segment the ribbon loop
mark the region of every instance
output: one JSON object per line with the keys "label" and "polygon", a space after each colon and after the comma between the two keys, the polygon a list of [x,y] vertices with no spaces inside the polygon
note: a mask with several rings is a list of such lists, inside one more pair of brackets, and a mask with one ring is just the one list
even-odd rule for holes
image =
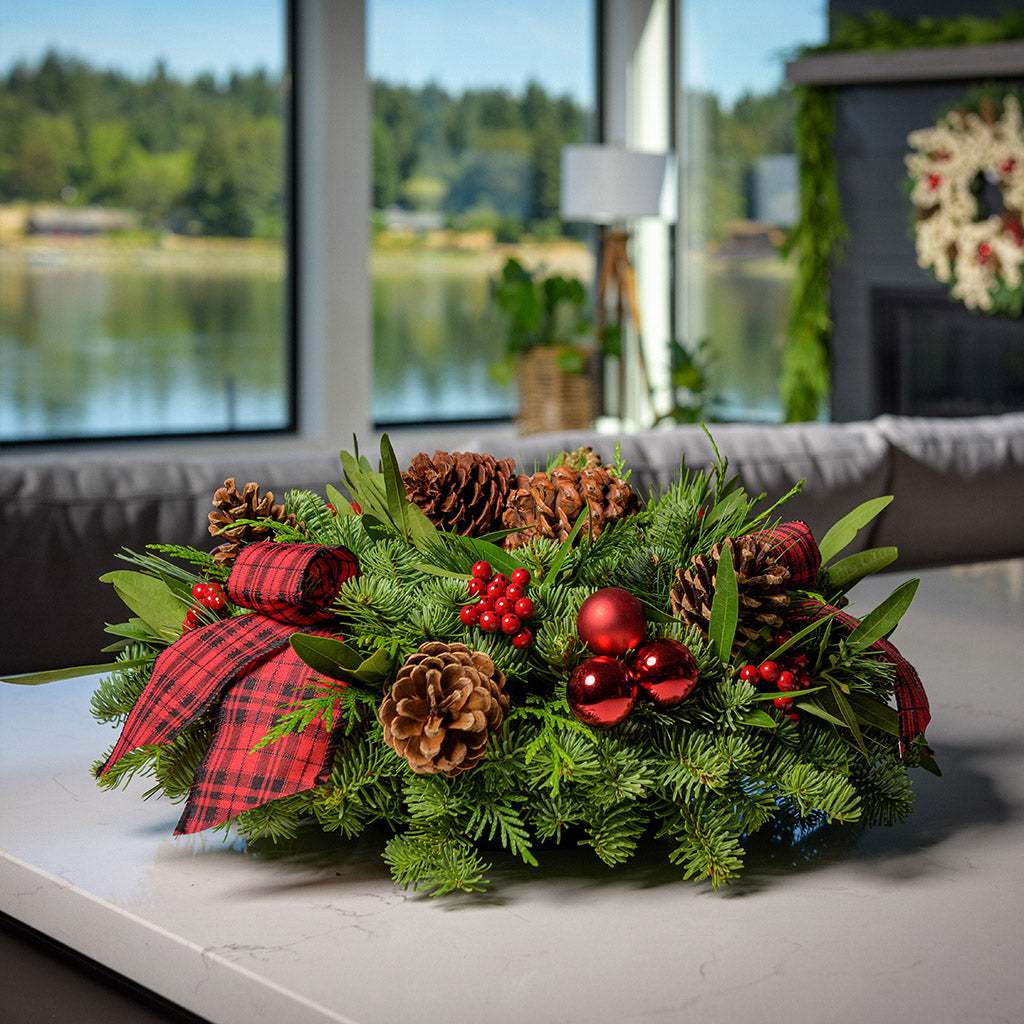
{"label": "ribbon loop", "polygon": [[355,556],[345,548],[268,542],[259,542],[244,546],[236,558],[225,589],[232,602],[281,621],[300,626],[331,620],[330,604],[342,582],[359,572]]}

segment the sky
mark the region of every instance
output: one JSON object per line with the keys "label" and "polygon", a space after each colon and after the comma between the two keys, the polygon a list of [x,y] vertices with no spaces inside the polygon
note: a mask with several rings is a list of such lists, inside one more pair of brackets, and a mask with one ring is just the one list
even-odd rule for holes
{"label": "sky", "polygon": [[[589,56],[593,33],[589,0],[368,0],[368,62],[371,76],[416,86],[432,80],[455,94],[467,87],[506,87],[518,92],[532,78],[551,92],[590,104],[593,90]],[[275,74],[283,67],[283,3],[275,0],[0,0],[0,74],[20,59],[35,63],[49,48],[136,76],[146,76],[162,58],[172,75],[187,79],[207,70],[222,78],[232,70],[247,71],[262,67]],[[744,92],[773,91],[782,81],[781,53],[798,45],[824,41],[826,0],[685,0],[683,51],[688,85],[713,91],[729,106]]]}

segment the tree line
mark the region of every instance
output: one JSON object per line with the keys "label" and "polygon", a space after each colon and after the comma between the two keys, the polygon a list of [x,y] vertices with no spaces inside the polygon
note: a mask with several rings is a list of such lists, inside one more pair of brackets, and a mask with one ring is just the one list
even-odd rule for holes
{"label": "tree line", "polygon": [[[212,236],[278,238],[284,234],[285,98],[281,80],[263,70],[232,74],[223,82],[206,73],[186,82],[173,77],[161,62],[142,80],[50,51],[34,66],[20,62],[0,78],[0,202],[56,202],[124,208],[133,211],[144,228]],[[570,97],[551,95],[534,82],[517,95],[502,89],[469,89],[455,96],[432,83],[419,88],[372,82],[372,204],[379,212],[392,207],[435,214],[455,228],[486,227],[510,241],[527,231],[543,235],[563,231],[558,215],[560,151],[565,144],[584,141],[590,134],[589,111]],[[745,97],[730,111],[721,109],[713,96],[702,97],[703,119],[710,134],[714,187],[709,201],[719,220],[742,215],[744,173],[760,153],[791,150],[792,100],[787,92],[768,97]]]}

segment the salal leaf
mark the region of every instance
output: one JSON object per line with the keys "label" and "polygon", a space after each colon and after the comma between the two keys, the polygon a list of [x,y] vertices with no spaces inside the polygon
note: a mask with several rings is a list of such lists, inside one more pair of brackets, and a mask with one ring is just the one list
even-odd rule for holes
{"label": "salal leaf", "polygon": [[390,520],[403,537],[415,547],[421,550],[436,540],[437,528],[416,504],[408,500],[399,465],[388,435],[385,433],[381,439],[381,468],[384,481],[387,509]]}
{"label": "salal leaf", "polygon": [[865,502],[855,508],[831,527],[826,533],[819,544],[822,565],[826,564],[836,555],[851,543],[859,530],[870,522],[894,499],[892,495],[875,498]]}
{"label": "salal leaf", "polygon": [[747,505],[747,496],[744,490],[740,488],[727,495],[717,502],[705,515],[703,526],[705,530],[712,525],[733,515],[741,509],[745,509]]}
{"label": "salal leaf", "polygon": [[176,639],[180,633],[187,606],[174,594],[163,580],[146,574],[128,570],[116,570],[100,576],[100,581],[112,584],[121,600],[146,624],[155,636],[170,640]]}
{"label": "salal leaf", "polygon": [[778,720],[768,713],[762,710],[753,708],[745,711],[741,714],[737,716],[737,720],[743,724],[756,727],[774,729],[778,724]]}
{"label": "salal leaf", "polygon": [[731,549],[728,544],[723,544],[716,575],[715,590],[709,620],[709,638],[716,648],[719,658],[723,664],[728,664],[738,622],[739,610],[738,586],[733,563]]}
{"label": "salal leaf", "polygon": [[340,681],[372,684],[389,678],[394,658],[386,649],[380,648],[367,658],[340,638],[297,633],[290,636],[289,643],[304,663],[319,674]]}
{"label": "salal leaf", "polygon": [[899,586],[895,591],[864,617],[847,639],[847,644],[852,651],[857,652],[865,649],[891,633],[909,607],[920,583],[920,579],[912,579]]}

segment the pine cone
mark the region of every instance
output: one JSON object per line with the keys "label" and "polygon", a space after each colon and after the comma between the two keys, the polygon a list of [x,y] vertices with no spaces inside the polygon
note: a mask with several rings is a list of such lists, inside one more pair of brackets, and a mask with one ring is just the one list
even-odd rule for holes
{"label": "pine cone", "polygon": [[228,478],[222,487],[215,492],[213,499],[214,510],[208,514],[210,534],[215,536],[229,539],[213,551],[215,561],[226,563],[233,561],[243,545],[255,541],[270,539],[272,535],[272,527],[245,523],[236,524],[238,520],[263,520],[284,523],[293,527],[297,525],[295,514],[287,513],[283,505],[274,503],[274,494],[270,490],[260,498],[258,483],[250,482],[245,484],[241,493],[237,490],[235,478]]}
{"label": "pine cone", "polygon": [[564,456],[565,460],[550,471],[519,476],[503,516],[504,527],[519,530],[505,538],[504,547],[514,549],[529,543],[536,537],[546,537],[561,542],[566,539],[583,509],[589,507],[590,519],[584,530],[589,529],[590,537],[595,539],[608,526],[639,509],[639,499],[625,481],[613,476],[588,447]]}
{"label": "pine cone", "polygon": [[499,731],[511,701],[505,689],[505,676],[484,653],[472,651],[461,643],[425,642],[402,666],[390,693],[386,695],[378,711],[378,719],[383,728],[385,741],[409,762],[415,773],[452,776],[475,766],[483,757],[491,735]]}
{"label": "pine cone", "polygon": [[[779,613],[790,604],[786,588],[790,575],[789,569],[776,561],[770,546],[762,543],[756,533],[735,539],[729,538],[724,542],[730,549],[736,574],[740,606],[736,636],[738,642],[754,638],[763,626],[777,628],[783,624]],[[688,569],[677,569],[676,580],[671,591],[671,606],[673,614],[698,627],[707,635],[718,567],[723,544],[715,545],[708,553],[694,556]]]}
{"label": "pine cone", "polygon": [[515,472],[513,459],[497,460],[490,455],[473,453],[450,453],[438,450],[432,459],[422,452],[415,456],[407,472],[402,474],[408,499],[419,507],[437,527],[465,536],[481,536],[501,528],[501,517]]}

